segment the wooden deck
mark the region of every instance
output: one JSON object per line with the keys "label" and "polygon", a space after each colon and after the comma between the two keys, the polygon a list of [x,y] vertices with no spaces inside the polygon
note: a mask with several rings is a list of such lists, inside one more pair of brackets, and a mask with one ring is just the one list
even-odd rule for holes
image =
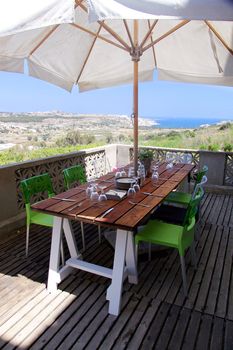
{"label": "wooden deck", "polygon": [[[105,293],[110,281],[81,271],[74,271],[74,275],[68,277],[59,287],[59,291],[54,295],[47,294],[46,287],[50,241],[50,230],[32,225],[29,258],[24,258],[25,238],[25,229],[23,228],[9,239],[0,243],[0,349],[7,349],[90,349],[153,349],[214,349],[233,350],[233,263],[232,259],[233,247],[233,196],[206,194],[202,206],[202,221],[200,227],[200,239],[197,245],[198,265],[196,272],[190,264],[189,252],[186,257],[189,289],[189,298],[185,300],[182,293],[182,282],[178,256],[174,250],[165,250],[155,253],[151,262],[147,262],[142,256],[139,268],[139,284],[135,286],[125,283],[124,288],[122,312],[119,317],[108,315],[108,304],[105,298]],[[86,235],[87,249],[84,256],[90,261],[103,264],[108,267],[112,264],[113,250],[105,240],[99,246],[96,226],[86,226]],[[79,225],[75,223],[78,245],[81,245]]]}

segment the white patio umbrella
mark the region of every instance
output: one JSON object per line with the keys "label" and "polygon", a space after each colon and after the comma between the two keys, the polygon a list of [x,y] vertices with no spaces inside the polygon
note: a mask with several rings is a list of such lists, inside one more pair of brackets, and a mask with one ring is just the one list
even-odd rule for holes
{"label": "white patio umbrella", "polygon": [[159,77],[163,79],[233,86],[233,3],[229,0],[163,0],[117,0],[88,0],[91,23],[88,19],[88,8],[85,0],[76,0],[75,11],[75,20],[70,19],[71,23],[59,23],[70,21],[66,19],[59,22],[59,18],[51,25],[36,18],[31,27],[36,29],[30,29],[30,21],[26,23],[27,30],[22,30],[24,21],[14,29],[0,31],[0,70],[24,73],[25,59],[27,63],[29,75],[44,80],[69,90],[77,83],[80,91],[113,86],[133,82],[134,96],[133,106],[134,122],[134,164],[137,169],[138,147],[138,81],[152,80],[154,69],[157,68]]}

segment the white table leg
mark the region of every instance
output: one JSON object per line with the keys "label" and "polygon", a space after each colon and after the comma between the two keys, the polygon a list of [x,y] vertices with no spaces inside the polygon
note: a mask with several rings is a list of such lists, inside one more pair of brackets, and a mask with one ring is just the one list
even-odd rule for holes
{"label": "white table leg", "polygon": [[52,237],[50,255],[49,269],[48,278],[47,288],[49,292],[53,292],[57,290],[58,276],[59,272],[60,254],[60,250],[62,231],[63,219],[59,217],[54,217],[52,233]]}
{"label": "white table leg", "polygon": [[128,235],[127,243],[126,256],[126,263],[128,278],[129,283],[136,284],[138,283],[137,264],[136,263],[135,248],[134,237],[133,232],[130,232],[129,230]]}
{"label": "white table leg", "polygon": [[70,221],[67,219],[63,219],[63,227],[65,236],[70,254],[71,258],[81,258],[81,254],[78,251],[78,250],[75,239]]}
{"label": "white table leg", "polygon": [[118,315],[120,311],[121,298],[123,281],[123,277],[125,265],[125,260],[127,241],[128,232],[123,230],[118,229],[117,231],[115,249],[113,268],[112,278],[112,282],[109,289],[107,293],[107,299],[109,299],[109,313],[113,315]]}

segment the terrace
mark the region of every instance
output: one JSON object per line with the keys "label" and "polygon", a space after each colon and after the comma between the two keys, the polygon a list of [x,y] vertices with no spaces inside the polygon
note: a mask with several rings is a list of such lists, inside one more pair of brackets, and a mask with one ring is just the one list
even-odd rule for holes
{"label": "terrace", "polygon": [[[209,165],[208,184],[202,204],[202,218],[198,228],[200,239],[196,244],[198,263],[197,271],[188,263],[187,270],[189,293],[188,300],[183,297],[182,283],[178,256],[174,250],[162,250],[153,254],[152,261],[148,263],[146,254],[141,254],[139,266],[139,285],[131,285],[125,282],[124,287],[122,313],[117,317],[108,315],[108,304],[105,298],[105,293],[110,281],[78,270],[61,283],[56,294],[48,294],[46,287],[50,246],[51,230],[40,226],[32,226],[29,257],[25,259],[25,229],[23,203],[19,188],[20,179],[48,171],[52,177],[57,194],[63,190],[62,168],[79,163],[84,164],[88,175],[93,174],[92,161],[99,158],[100,175],[115,165],[129,164],[132,152],[129,146],[116,145],[107,147],[17,164],[0,168],[1,203],[0,222],[0,257],[1,261],[0,278],[0,347],[6,349],[59,349],[117,349],[121,348],[134,349],[143,348],[170,349],[232,349],[233,343],[233,271],[232,262],[233,240],[233,153],[196,151],[192,151],[194,162],[201,165],[205,164]],[[100,263],[107,267],[112,266],[113,249],[105,239],[99,246],[96,226],[85,226],[87,248],[84,254],[85,259],[94,263]],[[156,157],[162,158],[169,149],[153,148]],[[81,247],[79,224],[73,224],[78,246]],[[183,153],[189,150],[172,150]],[[187,252],[187,262],[189,263],[189,252]]]}

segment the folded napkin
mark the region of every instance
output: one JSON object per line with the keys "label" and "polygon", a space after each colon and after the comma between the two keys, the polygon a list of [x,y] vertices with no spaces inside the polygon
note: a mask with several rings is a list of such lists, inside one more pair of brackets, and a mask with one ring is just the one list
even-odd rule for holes
{"label": "folded napkin", "polygon": [[125,197],[127,193],[127,191],[123,190],[115,189],[113,190],[111,189],[109,190],[105,193],[107,197],[107,199],[119,200]]}

